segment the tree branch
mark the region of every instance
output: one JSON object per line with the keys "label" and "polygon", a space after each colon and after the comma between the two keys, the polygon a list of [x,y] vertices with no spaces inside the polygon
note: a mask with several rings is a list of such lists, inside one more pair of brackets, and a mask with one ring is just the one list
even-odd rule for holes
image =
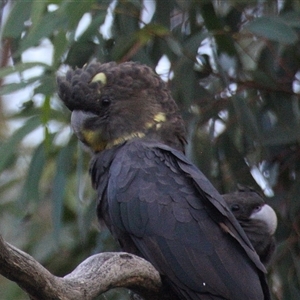
{"label": "tree branch", "polygon": [[34,300],[42,299],[49,300],[91,300],[110,289],[118,287],[123,287],[131,289],[137,292],[146,299],[160,299],[159,295],[162,284],[159,274],[151,264],[138,256],[122,252],[107,252],[94,255],[88,258],[79,265],[74,271],[62,278],[54,276],[33,258],[29,255],[4,241],[0,234],[0,274],[15,282]]}

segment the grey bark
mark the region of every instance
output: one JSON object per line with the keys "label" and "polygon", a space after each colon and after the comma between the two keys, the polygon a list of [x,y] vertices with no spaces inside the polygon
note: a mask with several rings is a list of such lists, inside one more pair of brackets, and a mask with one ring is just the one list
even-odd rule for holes
{"label": "grey bark", "polygon": [[110,289],[118,287],[123,287],[131,289],[137,292],[146,299],[159,299],[159,293],[161,286],[161,282],[160,275],[150,263],[141,258],[134,255],[123,252],[107,252],[94,255],[86,259],[69,274],[63,277],[54,276],[31,256],[4,241],[0,234],[0,274],[15,282],[29,295],[30,299],[36,300],[40,299],[49,300],[91,300]]}

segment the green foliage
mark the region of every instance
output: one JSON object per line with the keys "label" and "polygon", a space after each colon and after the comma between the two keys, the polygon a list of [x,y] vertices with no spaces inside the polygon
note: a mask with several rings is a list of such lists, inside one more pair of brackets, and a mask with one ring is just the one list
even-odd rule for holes
{"label": "green foliage", "polygon": [[285,19],[280,16],[271,16],[273,17],[267,16],[269,17],[261,17],[254,20],[246,27],[250,32],[254,34],[272,41],[278,42],[284,44],[295,44],[298,40],[298,36],[297,31],[292,28],[291,24],[287,24]]}
{"label": "green foliage", "polygon": [[[298,0],[280,1],[208,1],[138,0],[32,1],[11,1],[2,29],[0,48],[4,56],[11,52],[11,60],[0,55],[0,79],[5,79],[0,86],[1,105],[0,154],[0,230],[8,241],[30,253],[58,276],[70,271],[82,260],[94,252],[117,249],[106,230],[98,232],[95,214],[95,195],[91,188],[88,173],[89,155],[82,151],[69,129],[69,113],[56,96],[55,78],[65,70],[65,65],[80,67],[90,60],[117,61],[136,60],[155,68],[162,58],[169,61],[170,69],[166,66],[163,75],[168,78],[170,87],[187,123],[189,144],[187,153],[222,193],[234,190],[238,182],[261,189],[250,173],[258,172],[263,180],[258,181],[268,196],[267,202],[275,208],[279,217],[277,236],[279,246],[269,273],[274,299],[300,299],[300,271],[299,245],[300,206],[299,189],[300,163],[300,112],[299,103],[300,45],[299,36],[300,6]],[[24,295],[16,286],[0,279],[0,299],[24,299]],[[15,96],[17,90],[27,96],[12,114],[2,110]],[[49,47],[42,61],[29,51]],[[124,291],[121,296],[115,293],[107,294],[108,299],[126,298]],[[19,128],[11,132],[10,124],[20,124]],[[147,20],[141,17],[146,12],[150,13]],[[86,27],[80,21],[86,19]],[[105,23],[105,29],[99,29]]]}

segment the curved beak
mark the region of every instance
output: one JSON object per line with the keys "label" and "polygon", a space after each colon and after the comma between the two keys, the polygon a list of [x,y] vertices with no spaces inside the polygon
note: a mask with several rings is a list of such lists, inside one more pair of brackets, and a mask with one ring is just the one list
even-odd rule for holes
{"label": "curved beak", "polygon": [[266,204],[264,204],[260,210],[251,214],[250,219],[259,220],[265,222],[267,225],[270,233],[272,236],[275,232],[277,227],[277,217],[275,212],[272,208],[272,207]]}
{"label": "curved beak", "polygon": [[84,129],[84,125],[88,119],[95,118],[97,118],[97,115],[93,113],[80,110],[73,110],[71,116],[71,125],[75,133],[80,140],[82,140],[83,136],[82,137],[82,132]]}

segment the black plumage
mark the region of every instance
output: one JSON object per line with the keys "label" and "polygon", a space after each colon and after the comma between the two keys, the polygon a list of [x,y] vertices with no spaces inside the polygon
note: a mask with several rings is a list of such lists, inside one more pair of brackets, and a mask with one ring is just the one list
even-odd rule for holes
{"label": "black plumage", "polygon": [[254,190],[250,188],[241,186],[238,191],[228,194],[222,195],[247,235],[260,258],[262,262],[266,265],[269,263],[275,251],[276,245],[274,234],[277,227],[277,219],[275,211],[270,206],[266,204],[262,197]]}
{"label": "black plumage", "polygon": [[134,63],[114,64],[103,64],[95,63],[81,69],[68,72],[65,78],[58,78],[59,95],[72,112],[72,124],[77,136],[94,152],[90,169],[93,185],[98,193],[98,217],[103,220],[120,244],[123,250],[142,256],[151,262],[161,274],[164,281],[173,294],[171,299],[228,299],[232,300],[251,299],[270,299],[268,288],[265,278],[265,270],[245,233],[220,195],[201,172],[187,160],[183,153],[185,140],[183,123],[176,106],[164,82],[148,67]]}

